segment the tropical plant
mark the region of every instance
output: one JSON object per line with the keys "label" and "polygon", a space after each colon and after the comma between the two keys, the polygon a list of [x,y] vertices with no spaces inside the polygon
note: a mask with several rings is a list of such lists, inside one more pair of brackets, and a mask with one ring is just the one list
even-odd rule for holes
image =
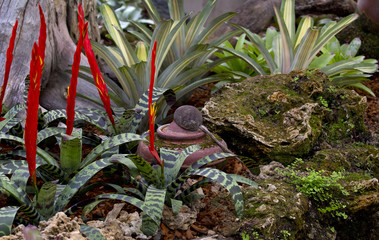
{"label": "tropical plant", "polygon": [[[184,13],[183,0],[172,0],[168,1],[171,16],[171,20],[163,20],[150,0],[142,0],[155,24],[154,32],[139,22],[130,21],[132,25],[136,27],[139,31],[131,32],[149,48],[147,62],[141,61],[137,56],[135,51],[124,35],[117,17],[109,6],[104,4],[100,7],[106,27],[117,47],[105,47],[92,42],[94,50],[109,66],[117,78],[121,88],[106,77],[104,79],[115,94],[109,94],[113,101],[120,106],[132,110],[142,95],[147,92],[150,80],[151,53],[153,42],[158,41],[157,51],[156,78],[154,86],[159,89],[173,89],[176,93],[176,98],[180,99],[201,85],[223,79],[224,75],[218,75],[202,78],[209,70],[230,58],[224,59],[210,63],[205,62],[217,49],[213,48],[241,31],[236,30],[208,43],[209,38],[220,26],[233,17],[236,13],[226,13],[218,17],[205,26],[210,13],[217,1],[209,1],[201,12],[191,18]],[[157,121],[161,120],[167,113],[168,109],[166,104],[158,110]],[[89,81],[93,81],[83,73],[79,76]],[[83,72],[89,73],[88,68],[82,67]]]}
{"label": "tropical plant", "polygon": [[[157,43],[155,41],[152,52],[151,80],[149,90],[149,138],[150,140],[148,148],[158,164],[153,164],[153,166],[144,159],[136,155],[126,155],[124,160],[129,160],[128,170],[130,183],[135,185],[138,189],[128,189],[137,196],[128,202],[138,207],[143,211],[142,220],[142,229],[143,233],[150,236],[156,233],[160,224],[164,204],[171,207],[174,213],[179,213],[183,203],[187,203],[204,197],[192,192],[198,188],[212,181],[219,183],[229,191],[234,202],[237,215],[241,216],[243,212],[243,202],[242,193],[237,183],[240,182],[256,186],[256,183],[241,176],[228,174],[213,168],[201,168],[207,164],[222,158],[230,157],[236,155],[229,153],[216,153],[205,157],[193,164],[182,173],[180,171],[182,165],[187,157],[200,149],[200,145],[193,145],[188,147],[180,152],[172,150],[161,148],[159,156],[154,146],[154,131],[155,107],[152,102],[152,94],[154,82],[155,70],[155,59]],[[190,176],[200,176],[206,177],[187,188],[182,189],[183,185]],[[179,194],[178,190],[183,190]]]}
{"label": "tropical plant", "polygon": [[[241,26],[234,24],[233,25],[244,31],[255,48],[245,48],[248,54],[229,47],[220,47],[218,48],[242,59],[259,75],[282,73],[289,73],[290,71],[312,67],[317,67],[326,73],[331,77],[333,83],[340,86],[351,86],[361,88],[373,94],[369,89],[362,84],[362,80],[366,80],[370,73],[376,72],[378,67],[375,60],[371,59],[365,60],[363,56],[351,58],[349,56],[356,53],[357,41],[345,49],[348,60],[339,59],[334,52],[325,53],[328,47],[336,48],[336,41],[334,36],[356,19],[358,15],[352,14],[342,19],[338,22],[334,21],[327,22],[321,29],[314,26],[314,21],[312,17],[308,16],[302,18],[296,30],[295,19],[294,0],[283,0],[280,11],[274,7],[277,22],[280,32],[271,27],[267,29],[265,38],[262,38],[258,35]],[[256,60],[262,58],[266,59],[264,64]],[[259,53],[255,52],[258,48]]]}
{"label": "tropical plant", "polygon": [[[130,28],[130,21],[133,21],[138,22],[144,24],[154,24],[154,22],[150,19],[145,19],[143,15],[143,9],[141,6],[141,1],[131,0],[133,1],[117,0],[97,0],[97,6],[101,6],[101,4],[106,4],[110,6],[114,11],[120,23],[121,29],[126,30]],[[98,7],[98,12],[100,12],[100,7]],[[101,15],[99,14],[98,18],[101,18]]]}
{"label": "tropical plant", "polygon": [[[156,158],[160,165],[152,165],[137,155],[115,154],[96,160],[101,154],[115,147],[128,142],[146,140],[142,136],[130,133],[121,134],[107,140],[92,150],[74,171],[70,171],[72,177],[63,179],[59,177],[63,175],[64,168],[55,159],[42,149],[36,148],[37,155],[33,175],[28,173],[28,164],[33,164],[22,160],[14,160],[8,159],[0,164],[0,187],[3,191],[12,196],[18,201],[20,206],[8,206],[0,209],[0,235],[8,235],[15,217],[26,220],[25,215],[29,221],[35,224],[42,220],[46,220],[59,211],[64,211],[69,214],[79,207],[86,206],[86,210],[90,210],[100,202],[107,199],[121,200],[134,205],[143,211],[143,232],[148,235],[152,235],[157,231],[160,221],[164,204],[172,207],[174,212],[179,212],[183,204],[203,197],[191,192],[211,181],[218,182],[229,191],[234,202],[237,214],[241,216],[243,209],[243,201],[242,194],[237,182],[244,183],[257,186],[255,182],[237,175],[227,174],[217,169],[200,167],[219,159],[234,156],[230,153],[223,153],[213,154],[201,159],[180,174],[181,165],[190,154],[200,149],[197,144],[184,149],[181,153],[172,150],[160,149],[160,157],[154,147],[154,126],[153,87],[154,78],[152,77],[149,89],[149,113],[150,129],[149,133],[150,145],[149,149]],[[110,184],[118,193],[98,195],[94,198],[74,203],[67,209],[71,199],[77,194],[85,192],[90,186],[86,188],[86,183],[98,172],[114,164],[122,164],[128,171],[126,175],[132,184],[136,185],[137,189],[123,188],[114,184]],[[32,201],[26,192],[26,187],[29,177],[34,175],[46,180]],[[206,177],[193,185],[178,192],[190,176],[201,176]],[[56,134],[52,129],[47,128],[38,133],[37,142]],[[14,141],[24,144],[23,140],[11,135],[0,134],[0,138]],[[95,229],[83,225],[80,229],[88,234]],[[156,47],[155,43],[152,53],[153,62],[155,57]],[[153,63],[151,76],[155,76],[154,71],[155,67]],[[126,195],[125,191],[136,195],[136,197]],[[23,212],[24,215],[16,216],[17,212]],[[71,136],[75,137],[75,129]],[[77,65],[74,61],[73,69]],[[18,154],[23,155],[19,150]],[[58,179],[58,182],[51,180]],[[60,149],[64,151],[68,149]]]}
{"label": "tropical plant", "polygon": [[321,49],[321,54],[313,59],[308,68],[319,68],[328,75],[332,83],[337,86],[343,86],[356,87],[364,90],[375,97],[375,94],[368,88],[362,84],[363,81],[367,81],[372,74],[378,70],[377,60],[373,59],[367,59],[363,56],[356,56],[357,53],[361,45],[361,40],[358,38],[353,39],[352,42],[341,45],[337,39],[334,37]]}
{"label": "tropical plant", "polygon": [[[139,135],[126,133],[108,139],[91,151],[82,161],[81,148],[81,130],[73,130],[73,119],[76,79],[79,67],[81,49],[86,31],[86,27],[82,29],[73,64],[73,74],[69,91],[67,112],[70,117],[67,118],[67,128],[46,128],[37,133],[38,117],[38,104],[40,79],[42,74],[45,51],[46,29],[42,8],[39,6],[41,21],[40,35],[38,43],[33,45],[32,57],[30,67],[30,83],[27,101],[27,113],[24,139],[8,134],[0,133],[0,139],[16,142],[25,146],[25,150],[15,150],[8,152],[0,163],[0,190],[12,196],[18,201],[20,206],[8,206],[0,209],[1,222],[0,229],[0,236],[9,234],[13,222],[18,211],[23,212],[26,217],[20,217],[24,222],[29,221],[35,224],[42,220],[46,220],[58,212],[64,210],[69,202],[82,186],[98,172],[106,167],[119,162],[117,157],[96,161],[96,158],[105,152],[125,143],[143,140]],[[62,134],[61,145],[61,157],[58,161],[46,151],[39,148],[38,143],[56,134]],[[30,177],[34,188],[35,197],[31,200],[27,193],[27,182]],[[40,190],[37,185],[37,176],[45,181]],[[18,156],[27,160],[13,160],[10,156]],[[12,116],[17,109],[6,113]],[[4,122],[9,118],[6,114]]]}

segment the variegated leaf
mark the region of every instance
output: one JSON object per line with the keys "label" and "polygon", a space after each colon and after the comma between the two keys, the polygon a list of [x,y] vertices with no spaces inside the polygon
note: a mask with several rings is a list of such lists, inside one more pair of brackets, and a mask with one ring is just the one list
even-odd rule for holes
{"label": "variegated leaf", "polygon": [[107,140],[102,143],[96,147],[86,156],[82,162],[82,166],[86,166],[96,159],[99,156],[106,151],[123,144],[131,142],[144,140],[141,136],[136,134],[130,133],[123,133],[107,139]]}
{"label": "variegated leaf", "polygon": [[160,225],[162,214],[166,193],[166,189],[158,189],[152,186],[149,186],[148,190],[147,190],[144,203],[142,207],[143,212],[142,219],[142,232],[147,235],[150,236],[154,235],[158,229],[159,224]]}
{"label": "variegated leaf", "polygon": [[12,206],[5,206],[7,207],[0,208],[0,237],[6,236],[10,234],[11,232],[12,225],[16,215],[20,207]]}
{"label": "variegated leaf", "polygon": [[91,226],[82,224],[81,226],[80,224],[80,232],[85,235],[88,239],[93,240],[106,240],[105,238],[98,229]]}
{"label": "variegated leaf", "polygon": [[209,168],[201,168],[203,169],[198,169],[190,173],[193,175],[198,175],[209,178],[211,180],[219,183],[229,191],[234,202],[236,212],[238,217],[241,217],[243,213],[244,208],[243,201],[243,196],[240,188],[237,183],[232,177],[225,173],[217,169]]}

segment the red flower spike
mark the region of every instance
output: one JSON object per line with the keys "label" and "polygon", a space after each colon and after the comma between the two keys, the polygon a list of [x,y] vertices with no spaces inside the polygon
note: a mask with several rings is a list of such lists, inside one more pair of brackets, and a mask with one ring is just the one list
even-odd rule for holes
{"label": "red flower spike", "polygon": [[39,42],[39,46],[35,43],[34,43],[32,52],[32,56],[30,64],[30,82],[28,94],[27,107],[27,113],[25,127],[25,133],[24,137],[27,162],[31,179],[36,187],[36,172],[35,174],[36,166],[37,139],[38,113],[41,79],[44,63],[44,55],[46,43],[46,25],[44,21],[43,13],[40,8],[41,25],[40,30]]}
{"label": "red flower spike", "polygon": [[[91,45],[90,41],[87,33],[84,40],[84,47],[87,58],[90,65],[91,72],[95,81],[95,84],[97,88],[105,109],[110,120],[113,126],[115,127],[115,122],[112,113],[111,105],[110,104],[110,100],[105,82],[99,68],[94,54]],[[80,3],[78,7],[79,15],[79,27],[80,31],[83,31],[85,23],[83,9]]]}
{"label": "red flower spike", "polygon": [[30,83],[28,95],[27,106],[27,114],[25,128],[25,134],[24,138],[25,142],[26,158],[27,159],[30,176],[33,182],[36,183],[35,166],[36,168],[36,154],[37,146],[36,142],[37,138],[38,112],[39,102],[40,86],[40,82],[42,73],[43,63],[39,54],[40,53],[38,45],[35,42],[32,51],[32,57],[30,65]]}
{"label": "red flower spike", "polygon": [[[0,114],[1,114],[3,106],[4,105],[2,105],[5,94],[5,92],[8,82],[10,71],[11,66],[13,59],[13,53],[15,41],[16,34],[17,30],[18,22],[17,19],[13,28],[12,33],[7,51],[6,60],[4,77],[3,84],[1,88],[0,97]],[[0,116],[0,121],[4,120],[6,118],[1,118]]]}
{"label": "red flower spike", "polygon": [[41,51],[39,54],[40,58],[41,56],[41,61],[44,62],[45,56],[46,40],[47,36],[46,29],[46,24],[45,19],[42,8],[39,3],[38,7],[39,5],[40,20],[41,24],[40,29],[38,42],[39,46],[39,51]]}
{"label": "red flower spike", "polygon": [[66,124],[67,128],[66,129],[66,133],[67,135],[71,135],[73,130],[73,125],[75,114],[75,101],[77,85],[77,80],[79,71],[79,67],[81,58],[81,52],[83,47],[84,41],[84,39],[87,33],[88,27],[88,23],[86,23],[84,27],[84,29],[80,30],[79,42],[78,42],[74,56],[74,58],[72,68],[72,74],[69,89],[68,87],[67,106],[66,111],[67,115]]}
{"label": "red flower spike", "polygon": [[162,166],[162,162],[154,146],[154,142],[155,138],[154,139],[155,128],[154,130],[155,120],[156,108],[155,104],[156,103],[152,104],[153,89],[154,85],[155,71],[155,65],[156,53],[157,43],[155,40],[154,45],[152,51],[151,72],[151,77],[149,89],[149,139],[150,145],[148,146],[149,150],[161,166]]}

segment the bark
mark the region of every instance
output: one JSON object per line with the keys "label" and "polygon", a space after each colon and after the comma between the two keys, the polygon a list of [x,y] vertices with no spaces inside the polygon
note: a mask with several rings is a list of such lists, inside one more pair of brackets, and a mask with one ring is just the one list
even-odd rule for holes
{"label": "bark", "polygon": [[[0,62],[5,63],[6,51],[8,45],[12,27],[17,18],[19,21],[18,33],[16,40],[13,63],[11,68],[9,85],[6,92],[5,99],[5,104],[10,107],[18,103],[23,102],[24,80],[29,73],[29,66],[31,55],[32,45],[38,38],[40,23],[38,9],[38,2],[40,3],[45,15],[47,27],[47,33],[45,65],[41,85],[41,92],[40,105],[48,109],[66,108],[65,88],[69,85],[71,74],[65,72],[72,63],[76,45],[70,36],[67,23],[71,24],[71,29],[75,28],[73,19],[77,19],[77,5],[63,0],[17,0],[0,0]],[[89,18],[91,27],[90,38],[99,39],[99,33],[93,30],[97,30],[95,6],[96,0],[85,1],[83,8],[88,16],[94,16]],[[97,97],[98,94],[95,86],[83,80],[79,79],[78,84],[78,93],[93,97]],[[81,107],[94,105],[78,97],[76,106]],[[0,64],[0,84],[2,84],[4,72],[4,64]],[[81,65],[89,65],[86,58],[82,53],[82,58]]]}

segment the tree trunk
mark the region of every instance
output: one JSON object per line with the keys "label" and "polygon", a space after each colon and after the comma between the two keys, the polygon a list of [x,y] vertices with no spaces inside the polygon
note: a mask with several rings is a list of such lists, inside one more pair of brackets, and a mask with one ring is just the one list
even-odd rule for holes
{"label": "tree trunk", "polygon": [[[46,18],[47,31],[46,52],[44,71],[42,76],[40,104],[47,109],[66,108],[65,88],[70,84],[71,74],[65,72],[72,63],[76,45],[70,36],[70,34],[67,24],[69,24],[73,38],[75,39],[77,35],[74,29],[77,29],[77,6],[74,1],[56,0],[53,1],[49,0],[0,0],[0,43],[0,62],[5,63],[6,55],[6,51],[11,33],[12,28],[17,18],[19,22],[17,34],[13,61],[10,73],[9,84],[6,91],[5,100],[5,104],[10,107],[18,103],[23,102],[24,80],[29,73],[29,67],[33,43],[38,40],[40,22],[38,8],[38,2],[40,3]],[[99,39],[99,33],[97,29],[95,5],[97,0],[83,1],[83,7],[90,26],[90,38],[97,40]],[[98,94],[95,86],[83,80],[78,79],[78,93],[92,97],[97,97]],[[76,106],[80,107],[89,106],[93,106],[93,104],[78,97]],[[2,85],[5,65],[0,63],[0,85]],[[89,66],[86,57],[82,55],[81,65]]]}

